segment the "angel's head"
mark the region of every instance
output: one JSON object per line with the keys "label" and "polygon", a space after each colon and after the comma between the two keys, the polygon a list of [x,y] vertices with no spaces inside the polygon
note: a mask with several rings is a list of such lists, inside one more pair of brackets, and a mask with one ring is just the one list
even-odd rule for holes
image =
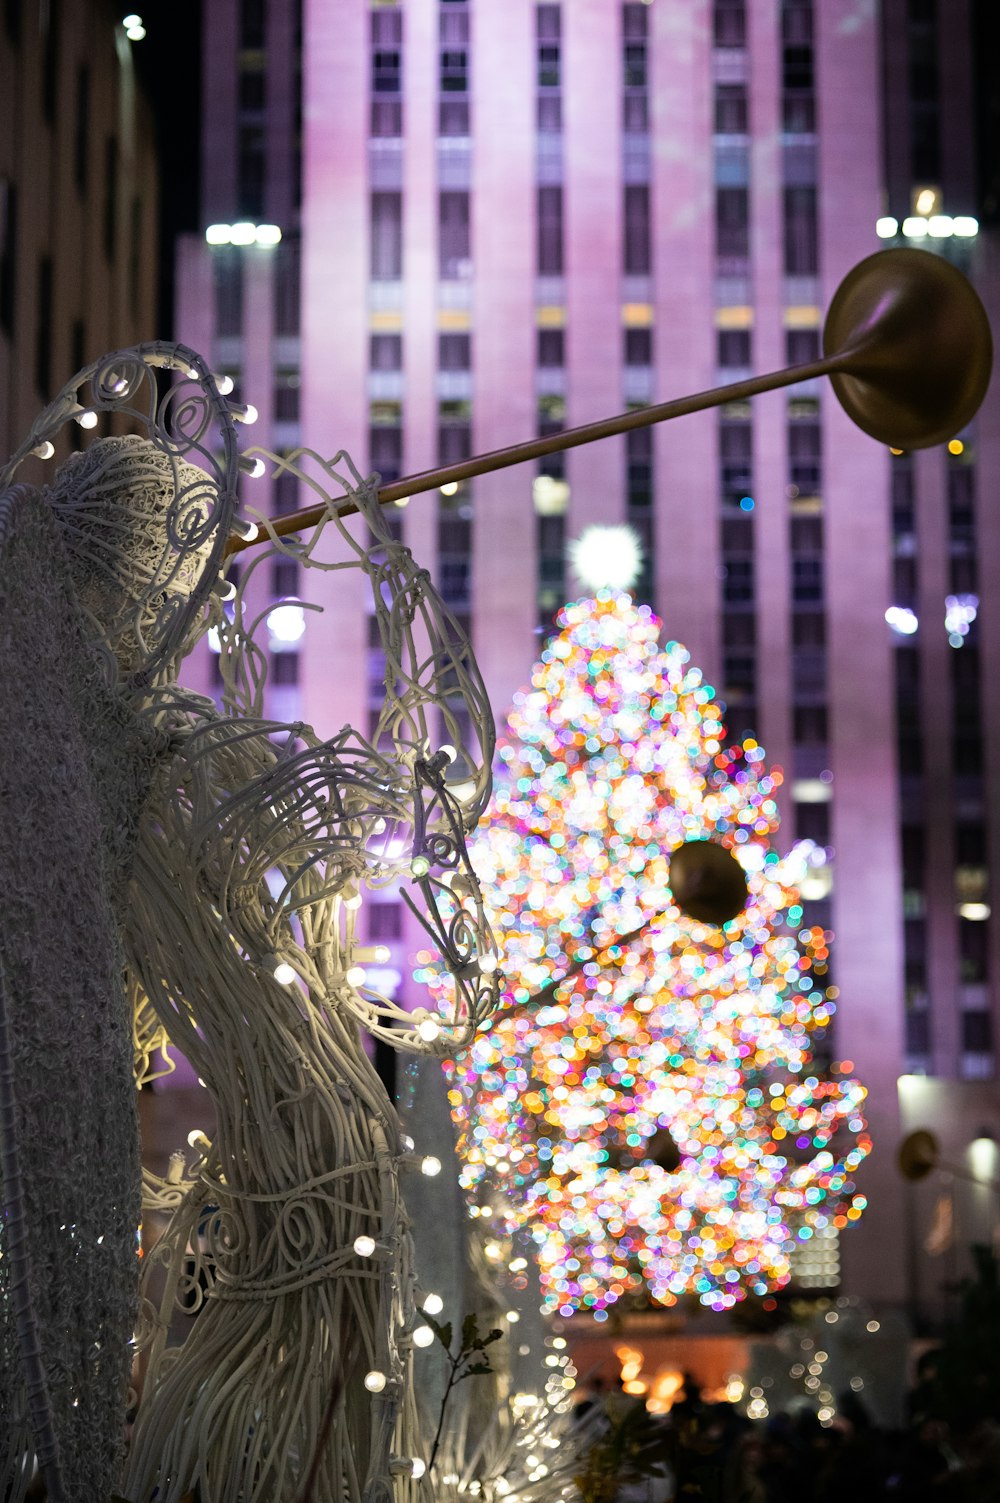
{"label": "angel's head", "polygon": [[207,472],[144,438],[129,436],[100,439],[62,464],[45,493],[62,533],[79,602],[96,628],[96,639],[113,653],[124,676],[157,674],[188,650],[206,627],[204,605],[213,581],[207,577],[218,531],[222,500],[217,482]]}

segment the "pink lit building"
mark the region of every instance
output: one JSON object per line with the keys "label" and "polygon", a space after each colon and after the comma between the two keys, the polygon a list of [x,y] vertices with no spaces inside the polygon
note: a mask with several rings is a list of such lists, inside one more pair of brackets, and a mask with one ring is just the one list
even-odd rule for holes
{"label": "pink lit building", "polygon": [[[889,221],[948,215],[952,234],[922,238],[997,289],[991,235],[966,233],[978,203],[967,101],[974,87],[969,3],[886,0],[881,19],[856,0],[562,0],[398,0],[212,1],[204,55],[203,226],[243,220],[280,226],[280,245],[216,246],[191,236],[179,244],[179,337],[206,351],[261,410],[260,441],[282,450],[302,440],[329,455],[342,447],[387,480],[558,428],[813,357],[832,294],[849,267],[893,239]],[[876,1152],[865,1176],[871,1207],[852,1233],[799,1275],[886,1303],[933,1304],[943,1271],[915,1249],[944,1184],[904,1187],[894,1161],[905,1128],[933,1126],[953,1161],[1000,1123],[995,1080],[1000,964],[986,872],[1000,860],[1000,787],[986,778],[1000,723],[1000,612],[977,595],[1000,541],[977,511],[977,476],[1000,474],[1000,421],[995,404],[959,452],[891,456],[853,427],[818,381],[480,479],[448,495],[416,497],[395,522],[469,628],[499,716],[525,678],[555,611],[574,591],[564,545],[591,521],[629,521],[643,539],[646,562],[639,589],[725,698],[731,732],[755,734],[784,771],[783,838],[810,837],[831,853],[806,890],[806,918],[835,930],[834,971],[841,999],[832,1049],[866,1080]],[[382,677],[361,597],[334,575],[299,641],[272,641],[270,710],[325,727],[367,723]],[[371,937],[394,946],[396,971],[405,973],[409,943],[398,902],[370,906]],[[247,502],[279,513],[305,503],[290,490],[248,480]],[[278,565],[274,596],[295,596],[294,566]],[[967,1241],[990,1213],[968,1203]]]}

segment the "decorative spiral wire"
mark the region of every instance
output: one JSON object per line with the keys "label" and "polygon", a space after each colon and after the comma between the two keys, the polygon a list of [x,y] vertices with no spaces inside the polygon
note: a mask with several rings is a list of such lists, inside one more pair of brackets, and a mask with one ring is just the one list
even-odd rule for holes
{"label": "decorative spiral wire", "polygon": [[[117,353],[85,368],[42,414],[0,478],[5,487],[30,453],[46,459],[66,422],[108,412],[143,436],[105,437],[64,464],[47,492],[69,549],[82,613],[111,682],[166,748],[142,819],[124,927],[138,1080],[170,1068],[167,1039],[191,1060],[215,1107],[216,1133],[189,1170],[176,1154],[165,1178],[144,1174],[144,1206],[168,1225],[143,1262],[131,1404],[134,1420],[123,1491],[130,1499],[177,1503],[196,1486],[202,1503],[297,1503],[308,1475],[317,1499],[372,1503],[428,1497],[409,1362],[416,1317],[411,1249],[398,1176],[420,1166],[363,1046],[366,1032],[407,1050],[454,1056],[487,1020],[499,1000],[492,940],[464,843],[489,797],[494,721],[468,641],[427,577],[384,526],[374,479],[363,480],[343,453],[328,462],[307,450],[266,461],[327,500],[328,517],[304,542],[269,538],[226,605],[218,581],[236,502],[237,471],[257,468],[251,456],[238,457],[233,422],[247,411],[225,400],[201,358],[183,346],[155,344]],[[308,725],[282,725],[261,716],[266,659],[255,643],[246,587],[256,570],[280,555],[321,570],[357,568],[367,576],[387,664],[385,705],[371,741],[349,728],[324,741]],[[454,977],[449,999],[414,1016],[359,981],[355,918],[364,889],[392,883],[425,925]],[[174,681],[181,660],[210,625],[218,630],[224,686],[222,710]],[[369,535],[360,542],[338,513],[345,500],[362,513]],[[430,723],[446,725],[455,752],[434,746]],[[161,397],[156,368],[183,377]],[[333,532],[338,558],[317,556]]]}

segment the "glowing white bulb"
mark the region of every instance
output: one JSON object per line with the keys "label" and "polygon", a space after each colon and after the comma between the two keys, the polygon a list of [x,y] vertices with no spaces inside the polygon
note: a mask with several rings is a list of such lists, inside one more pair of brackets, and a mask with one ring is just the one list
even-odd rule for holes
{"label": "glowing white bulb", "polygon": [[227,373],[217,379],[217,386],[219,394],[223,396],[231,394],[234,389],[234,382],[232,376]]}
{"label": "glowing white bulb", "polygon": [[374,960],[376,964],[384,964],[389,961],[391,954],[389,947],[384,945],[379,945],[374,948]]}
{"label": "glowing white bulb", "polygon": [[266,468],[262,459],[258,457],[253,457],[245,456],[240,458],[239,463],[240,470],[251,478],[261,478],[265,473]]}
{"label": "glowing white bulb", "polygon": [[425,1462],[420,1458],[411,1458],[411,1474],[414,1479],[419,1479],[425,1474],[426,1468]]}
{"label": "glowing white bulb", "polygon": [[450,744],[444,744],[439,749],[438,754],[444,757],[449,765],[453,763],[457,757],[457,752],[454,746]]}
{"label": "glowing white bulb", "polygon": [[508,1266],[510,1271],[515,1273],[520,1271],[527,1267],[527,1260],[521,1256],[512,1260]]}
{"label": "glowing white bulb", "polygon": [[410,497],[406,496],[395,499],[394,504],[396,507],[401,509],[409,505]]}
{"label": "glowing white bulb", "polygon": [[146,29],[141,25],[137,25],[130,28],[126,31],[127,38],[131,41],[139,41],[146,37]]}
{"label": "glowing white bulb", "polygon": [[232,227],[228,224],[217,223],[206,226],[205,235],[206,243],[210,245],[229,245],[232,240]]}
{"label": "glowing white bulb", "polygon": [[345,907],[352,911],[358,911],[362,904],[362,898],[360,892],[356,891],[351,891],[343,900]]}
{"label": "glowing white bulb", "polygon": [[899,228],[898,222],[895,217],[887,216],[883,216],[876,220],[876,233],[879,238],[893,238],[897,235]]}
{"label": "glowing white bulb", "polygon": [[259,529],[256,523],[245,519],[235,518],[231,525],[233,533],[248,543],[255,541],[259,535]]}
{"label": "glowing white bulb", "polygon": [[285,986],[291,985],[296,979],[297,971],[286,961],[282,961],[274,955],[264,957],[261,963],[262,969],[270,973],[278,984]]}
{"label": "glowing white bulb", "polygon": [[457,481],[445,482],[440,487],[440,493],[445,496],[451,496],[457,493],[458,485]]}
{"label": "glowing white bulb", "polygon": [[98,422],[98,417],[97,413],[91,410],[83,410],[77,417],[77,421],[80,427],[89,430],[95,428]]}
{"label": "glowing white bulb", "polygon": [[136,13],[130,13],[122,18],[122,26],[127,29],[137,26],[142,24],[141,16]]}
{"label": "glowing white bulb", "polygon": [[253,244],[256,237],[256,225],[247,221],[239,221],[231,225],[231,244],[242,246]]}
{"label": "glowing white bulb", "polygon": [[424,1041],[429,1043],[434,1041],[439,1037],[441,1030],[439,1023],[433,1018],[429,1017],[421,1020],[417,1026],[417,1032],[419,1037]]}
{"label": "glowing white bulb", "polygon": [[412,875],[416,878],[421,878],[427,875],[430,869],[430,864],[426,857],[422,856],[417,856],[412,860],[410,868]]}
{"label": "glowing white bulb", "polygon": [[499,960],[496,954],[490,952],[479,957],[478,964],[481,971],[486,974],[490,974],[497,970],[499,964]]}
{"label": "glowing white bulb", "polygon": [[275,607],[267,616],[267,627],[272,638],[280,643],[291,644],[299,642],[304,635],[306,627],[304,607],[297,604],[286,602]]}
{"label": "glowing white bulb", "polygon": [[217,592],[220,599],[224,601],[230,601],[235,599],[237,591],[235,583],[220,576],[217,587]]}
{"label": "glowing white bulb", "polygon": [[187,1135],[187,1141],[190,1147],[195,1148],[206,1148],[211,1146],[210,1141],[201,1129],[194,1129]]}
{"label": "glowing white bulb", "polygon": [[413,1344],[419,1347],[425,1348],[431,1345],[434,1339],[434,1333],[429,1326],[422,1326],[413,1331]]}
{"label": "glowing white bulb", "polygon": [[376,1393],[380,1393],[385,1389],[387,1381],[386,1375],[381,1370],[371,1370],[366,1375],[364,1379],[364,1385],[369,1392]]}
{"label": "glowing white bulb", "polygon": [[267,246],[277,245],[282,240],[282,232],[279,226],[272,224],[260,224],[256,226],[255,240],[258,245]]}
{"label": "glowing white bulb", "polygon": [[427,1177],[435,1177],[440,1174],[442,1167],[441,1160],[432,1155],[423,1157],[420,1165],[421,1173]]}
{"label": "glowing white bulb", "polygon": [[49,440],[44,440],[32,450],[32,453],[41,459],[45,460],[50,459],[54,456],[55,450],[53,445]]}
{"label": "glowing white bulb", "polygon": [[353,1246],[354,1252],[361,1257],[371,1257],[374,1253],[376,1249],[376,1242],[370,1235],[360,1235],[355,1240]]}
{"label": "glowing white bulb", "polygon": [[631,527],[619,525],[593,525],[585,529],[580,538],[571,541],[568,548],[569,559],[574,571],[586,589],[628,589],[638,577],[642,561],[642,549],[638,535]]}
{"label": "glowing white bulb", "polygon": [[425,1313],[434,1316],[442,1312],[444,1303],[442,1297],[436,1293],[430,1293],[425,1297],[422,1307]]}
{"label": "glowing white bulb", "polygon": [[520,1319],[519,1313],[515,1310],[508,1310],[505,1317],[509,1324],[517,1323]]}
{"label": "glowing white bulb", "polygon": [[366,978],[366,973],[363,967],[353,966],[347,970],[345,980],[353,987],[357,987],[363,984]]}

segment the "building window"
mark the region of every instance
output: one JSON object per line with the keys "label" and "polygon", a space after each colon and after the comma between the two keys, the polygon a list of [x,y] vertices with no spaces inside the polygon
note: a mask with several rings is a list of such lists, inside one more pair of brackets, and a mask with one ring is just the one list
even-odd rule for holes
{"label": "building window", "polygon": [[61,28],[61,0],[46,0],[38,8],[39,28],[42,33],[42,106],[46,121],[54,123],[59,69],[59,39]]}
{"label": "building window", "polygon": [[397,333],[375,333],[370,336],[369,351],[369,368],[374,371],[399,371],[402,367],[402,336]]}
{"label": "building window", "polygon": [[442,191],[439,196],[439,275],[442,280],[459,280],[468,277],[471,272],[470,215],[470,194],[466,191]]}
{"label": "building window", "polygon": [[75,119],[73,165],[75,186],[81,194],[86,193],[88,182],[90,131],[90,68],[82,64],[77,72],[76,110]]}
{"label": "building window", "polygon": [[563,191],[561,186],[542,186],[537,189],[537,270],[540,275],[561,275],[563,271]]}
{"label": "building window", "polygon": [[565,364],[565,338],[563,329],[538,329],[537,334],[537,363],[540,368],[562,368]]}
{"label": "building window", "polygon": [[653,506],[653,451],[652,428],[646,427],[632,430],[626,433],[627,501],[629,509],[647,510]]}
{"label": "building window", "polygon": [[743,48],[746,43],[746,13],[745,0],[713,0],[713,36],[715,48]]}
{"label": "building window", "polygon": [[274,420],[281,422],[298,422],[300,414],[300,394],[301,384],[298,370],[280,370],[275,374],[274,397]]}
{"label": "building window", "polygon": [[624,269],[626,275],[648,275],[651,268],[650,196],[649,186],[632,184],[624,188]]}
{"label": "building window", "polygon": [[16,259],[18,224],[18,192],[16,184],[6,179],[0,179],[0,326],[8,336],[13,333],[16,301]]}
{"label": "building window", "polygon": [[440,333],[438,339],[438,368],[442,371],[468,371],[471,367],[471,337],[469,333],[460,332],[458,333]]}
{"label": "building window", "polygon": [[559,4],[538,5],[536,12],[536,71],[537,95],[537,127],[540,132],[560,132],[562,127],[561,102],[561,13]]}
{"label": "building window", "polygon": [[117,138],[113,135],[108,135],[105,140],[103,223],[103,248],[106,259],[110,262],[114,262],[117,237],[119,170],[119,154]]}
{"label": "building window", "polygon": [[373,95],[400,95],[402,79],[402,14],[399,9],[386,7],[371,12],[371,40],[372,44],[371,65],[371,86]]}
{"label": "building window", "polygon": [[276,249],[274,295],[275,333],[280,336],[297,335],[300,327],[300,300],[301,244],[298,236],[284,237]]}
{"label": "building window", "polygon": [[299,669],[300,655],[296,652],[280,652],[271,655],[270,666],[270,677],[273,684],[284,686],[296,685],[299,681]]}
{"label": "building window", "polygon": [[751,362],[751,332],[747,329],[720,329],[717,335],[717,363],[720,368],[741,369],[749,368]]}
{"label": "building window", "polygon": [[43,399],[48,400],[51,394],[51,380],[53,333],[53,264],[50,256],[41,256],[38,263],[36,344],[35,357],[35,385]]}
{"label": "building window", "polygon": [[795,706],[793,713],[793,730],[795,745],[826,745],[828,735],[827,708],[821,705]]}
{"label": "building window", "polygon": [[787,276],[815,275],[818,269],[817,197],[816,187],[799,187],[784,188],[784,268]]}
{"label": "building window", "polygon": [[716,248],[717,268],[720,275],[743,275],[747,270],[749,258],[749,196],[746,187],[716,187]]}
{"label": "building window", "polygon": [[440,53],[440,90],[442,94],[451,93],[466,93],[468,89],[468,52],[463,49],[450,49]]}
{"label": "building window", "polygon": [[788,423],[789,478],[790,494],[793,499],[803,496],[819,496],[822,490],[822,476],[821,453],[822,433],[818,412],[817,403],[815,415],[805,416]]}
{"label": "building window", "polygon": [[380,402],[371,404],[369,435],[369,462],[371,467],[381,478],[382,484],[390,484],[399,479],[402,472],[402,412],[400,403]]}
{"label": "building window", "polygon": [[720,497],[723,507],[740,508],[740,502],[746,498],[752,499],[752,425],[748,419],[727,417],[724,410],[719,419]]}
{"label": "building window", "polygon": [[400,280],[402,273],[403,244],[402,237],[402,194],[397,191],[374,191],[371,196],[371,220],[370,273],[373,281],[389,281]]}
{"label": "building window", "polygon": [[3,11],[5,30],[8,39],[13,46],[19,46],[22,39],[22,33],[23,7],[22,0],[5,0]]}
{"label": "building window", "polygon": [[215,333],[220,336],[233,336],[242,334],[243,310],[243,266],[241,253],[238,248],[220,247],[214,249],[212,255],[215,313]]}
{"label": "building window", "polygon": [[129,312],[132,319],[137,321],[139,314],[140,286],[140,273],[142,253],[142,229],[143,207],[141,198],[136,195],[131,199],[129,223],[129,254],[127,283]]}
{"label": "building window", "polygon": [[742,135],[748,132],[748,108],[747,87],[743,82],[736,84],[717,84],[715,92],[714,127],[716,134],[733,135]]}
{"label": "building window", "polygon": [[626,367],[651,367],[653,357],[652,340],[652,328],[645,328],[627,328],[624,332],[624,355]]}
{"label": "building window", "polygon": [[383,941],[402,938],[402,904],[397,902],[383,902],[371,902],[368,908],[369,924],[369,939]]}
{"label": "building window", "polygon": [[265,173],[265,131],[261,124],[242,124],[239,131],[238,186],[238,199],[241,216],[254,221],[264,213]]}
{"label": "building window", "polygon": [[786,331],[786,358],[788,365],[807,364],[820,359],[819,329],[796,329]]}
{"label": "building window", "polygon": [[262,57],[255,57],[251,59],[241,59],[239,78],[239,107],[242,114],[259,114],[264,111],[266,103],[266,76],[264,70]]}

